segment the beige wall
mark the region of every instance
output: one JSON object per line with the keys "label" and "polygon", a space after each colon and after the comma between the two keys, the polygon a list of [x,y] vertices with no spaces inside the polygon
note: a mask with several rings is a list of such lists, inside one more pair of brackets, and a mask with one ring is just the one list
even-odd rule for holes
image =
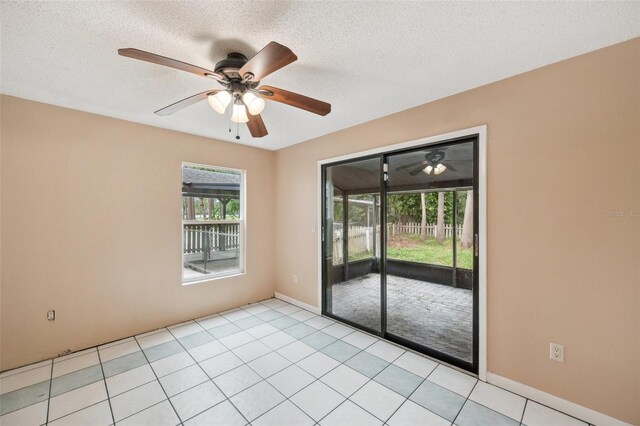
{"label": "beige wall", "polygon": [[[10,97],[2,96],[1,107],[1,243],[2,247],[0,371],[49,357],[67,349],[83,348],[272,296],[274,271],[274,152],[198,137]],[[181,280],[181,161],[247,169],[248,203],[247,234],[247,273],[242,276],[182,287]],[[56,308],[57,320],[49,323],[45,317],[49,308]]]}
{"label": "beige wall", "polygon": [[[317,160],[480,125],[488,124],[488,367],[489,371],[632,423],[640,424],[638,397],[640,393],[640,221],[639,217],[607,217],[606,209],[640,210],[640,39],[634,40],[575,58],[287,148],[276,152],[277,194],[276,291],[317,306],[317,234],[310,232],[317,220]],[[548,359],[548,342],[565,344],[565,362],[561,364]],[[292,284],[292,274],[298,274],[299,284]]]}

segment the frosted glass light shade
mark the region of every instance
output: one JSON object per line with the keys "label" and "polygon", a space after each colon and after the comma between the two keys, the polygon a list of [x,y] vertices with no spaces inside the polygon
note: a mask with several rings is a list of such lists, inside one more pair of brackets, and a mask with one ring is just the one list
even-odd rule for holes
{"label": "frosted glass light shade", "polygon": [[251,92],[246,92],[242,98],[244,103],[247,107],[248,111],[251,115],[256,115],[261,113],[264,109],[265,105],[265,100]]}
{"label": "frosted glass light shade", "polygon": [[431,174],[431,173],[433,169],[434,168],[430,165],[429,165],[423,169],[423,172],[427,174]]}
{"label": "frosted glass light shade", "polygon": [[208,96],[208,101],[210,105],[217,113],[222,114],[224,113],[231,100],[231,94],[226,91],[218,91],[217,93]]}
{"label": "frosted glass light shade", "polygon": [[435,173],[433,174],[438,175],[444,172],[447,168],[443,164],[439,164],[435,167],[434,172]]}
{"label": "frosted glass light shade", "polygon": [[234,103],[233,108],[232,116],[231,117],[231,121],[238,123],[245,123],[249,121],[249,118],[248,118],[246,109],[244,105],[240,103]]}

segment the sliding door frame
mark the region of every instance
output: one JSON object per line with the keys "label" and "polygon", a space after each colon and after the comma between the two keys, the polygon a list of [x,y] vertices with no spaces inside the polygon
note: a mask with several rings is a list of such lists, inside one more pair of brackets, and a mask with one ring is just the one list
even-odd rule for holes
{"label": "sliding door frame", "polygon": [[[479,291],[478,256],[473,256],[473,269],[472,302],[473,307],[472,318],[472,361],[465,361],[450,354],[416,342],[406,337],[388,331],[386,322],[381,327],[384,331],[383,337],[388,340],[402,345],[473,373],[477,373],[479,369],[478,360],[479,356],[478,339],[479,305],[478,307]],[[479,212],[478,205],[478,157],[479,135],[472,135],[467,137],[455,138],[428,145],[427,146],[435,145],[439,149],[460,144],[472,143],[473,161],[473,227],[474,241],[478,223]],[[389,164],[389,158],[417,151],[423,151],[426,146],[420,145],[415,147],[392,151],[382,154],[383,163]],[[453,262],[452,266],[453,282],[455,287],[456,273],[457,266],[455,262],[456,244],[455,232],[453,232]],[[388,197],[390,192],[388,186],[389,178],[384,180],[383,198]],[[380,238],[386,243],[386,227],[387,211],[385,210],[381,228],[385,230],[385,236]],[[448,191],[453,191],[454,202],[453,211],[453,228],[455,231],[455,205],[456,189],[447,188]],[[386,306],[387,299],[386,286],[386,274],[382,281],[385,285],[383,302]],[[386,257],[381,260],[385,265],[388,259]]]}
{"label": "sliding door frame", "polygon": [[[326,291],[323,291],[322,276],[327,273],[326,268],[326,259],[325,244],[323,244],[323,239],[326,235],[326,231],[324,228],[324,218],[326,207],[325,185],[326,179],[326,166],[329,162],[319,163],[320,201],[320,210],[318,230],[319,230],[319,254],[320,258],[319,271],[319,286],[320,284],[319,297],[320,305],[318,310],[321,315],[333,318],[357,328],[380,337],[384,336],[384,330],[376,330],[354,322],[346,318],[340,317],[326,312],[327,301],[326,296]],[[346,231],[348,237],[348,201],[346,201],[350,195],[356,195],[368,193],[366,190],[355,192],[342,191],[343,203],[343,227]],[[380,154],[365,155],[361,156],[357,156],[350,159],[339,160],[334,162],[330,162],[332,166],[351,163],[355,160],[359,161],[363,161],[380,158]],[[348,238],[343,238],[343,269],[345,282],[348,278]],[[384,301],[383,286],[381,281],[381,294],[380,296],[382,328],[386,322],[386,306],[383,306]],[[384,231],[381,226],[380,247],[380,259],[387,250],[382,243],[385,236]],[[387,204],[383,204],[382,187],[378,187],[381,203],[380,207],[381,213],[377,220],[382,221],[382,208]],[[380,262],[381,280],[386,280],[385,270],[382,268],[386,268],[385,262]],[[381,157],[380,172],[380,182],[383,183],[384,173],[383,174],[382,163],[383,159]],[[374,247],[374,258],[375,256],[375,245]]]}
{"label": "sliding door frame", "polygon": [[[395,154],[424,146],[454,142],[473,137],[477,137],[475,152],[477,165],[475,172],[476,176],[475,184],[478,196],[474,202],[477,213],[476,217],[477,223],[475,230],[478,236],[478,256],[474,258],[476,268],[478,291],[474,297],[474,304],[477,303],[477,322],[474,318],[474,350],[478,350],[477,361],[477,372],[479,378],[486,381],[487,365],[487,317],[486,306],[487,284],[487,227],[486,223],[487,209],[487,189],[486,185],[487,165],[487,125],[475,127],[406,142],[321,160],[317,162],[318,190],[318,220],[317,225],[318,233],[318,293],[319,311],[325,314],[326,301],[323,289],[323,273],[326,268],[323,240],[325,233],[323,227],[325,211],[324,194],[324,165],[335,165],[349,162],[353,160],[379,157],[381,162],[381,185],[385,187],[383,165],[389,155]],[[384,338],[390,337],[385,331],[386,319],[385,293],[386,289],[384,269],[385,249],[384,229],[381,225],[380,255],[382,260],[381,266],[381,331],[366,329],[364,330]],[[391,336],[391,340],[413,349],[420,350],[418,346],[404,339]],[[381,195],[380,216],[386,215],[386,200]],[[361,325],[338,319],[362,329]],[[459,364],[452,359],[449,363]],[[447,363],[446,356],[441,358]]]}

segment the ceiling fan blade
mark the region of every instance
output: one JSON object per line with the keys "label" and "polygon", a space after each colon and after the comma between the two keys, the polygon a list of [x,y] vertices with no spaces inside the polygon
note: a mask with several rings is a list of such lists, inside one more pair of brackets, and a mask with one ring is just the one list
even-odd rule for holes
{"label": "ceiling fan blade", "polygon": [[428,161],[427,160],[423,160],[421,161],[412,163],[402,166],[399,167],[395,169],[396,171],[403,170],[405,169],[414,167],[418,165],[427,165],[428,163]]}
{"label": "ceiling fan blade", "polygon": [[260,138],[266,136],[268,132],[262,118],[259,114],[255,115],[248,114],[249,121],[246,123],[249,130],[253,138]]}
{"label": "ceiling fan blade", "polygon": [[419,174],[423,171],[425,167],[423,167],[422,165],[415,168],[408,173],[412,176],[415,176]]}
{"label": "ceiling fan blade", "polygon": [[261,95],[266,99],[282,103],[320,115],[325,116],[331,111],[331,104],[292,92],[270,86],[261,86],[259,89]]}
{"label": "ceiling fan blade", "polygon": [[445,164],[446,168],[452,171],[457,172],[458,170],[454,167],[448,163],[449,164]]}
{"label": "ceiling fan blade", "polygon": [[214,94],[218,92],[218,90],[209,90],[186,98],[176,102],[170,105],[156,111],[155,112],[156,115],[167,116],[187,107],[204,100],[208,97],[209,94]]}
{"label": "ceiling fan blade", "polygon": [[287,47],[273,41],[268,44],[244,65],[239,71],[240,76],[244,78],[248,74],[252,75],[251,80],[258,81],[272,73],[297,60],[297,56]]}
{"label": "ceiling fan blade", "polygon": [[212,78],[218,81],[226,82],[226,79],[221,75],[215,72],[193,65],[180,61],[155,54],[137,49],[131,48],[118,49],[119,55],[157,64],[192,73],[203,77]]}

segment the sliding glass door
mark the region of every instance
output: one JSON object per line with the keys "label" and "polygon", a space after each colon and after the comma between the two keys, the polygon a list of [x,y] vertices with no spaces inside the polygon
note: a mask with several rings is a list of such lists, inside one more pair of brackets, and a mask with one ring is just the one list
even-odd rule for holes
{"label": "sliding glass door", "polygon": [[329,164],[322,166],[323,255],[323,313],[329,316],[473,372],[477,372],[478,361],[477,210],[477,136],[468,138]]}
{"label": "sliding glass door", "polygon": [[376,333],[381,333],[381,318],[380,243],[380,204],[381,162],[379,157],[325,167],[324,171],[323,234],[324,242],[324,307],[326,312],[350,323]]}
{"label": "sliding glass door", "polygon": [[388,337],[414,347],[453,364],[473,367],[474,355],[474,267],[473,244],[475,229],[473,204],[475,183],[474,142],[470,141],[435,147],[431,146],[387,156],[388,172],[386,183],[386,220],[388,232],[386,238],[386,332]]}

